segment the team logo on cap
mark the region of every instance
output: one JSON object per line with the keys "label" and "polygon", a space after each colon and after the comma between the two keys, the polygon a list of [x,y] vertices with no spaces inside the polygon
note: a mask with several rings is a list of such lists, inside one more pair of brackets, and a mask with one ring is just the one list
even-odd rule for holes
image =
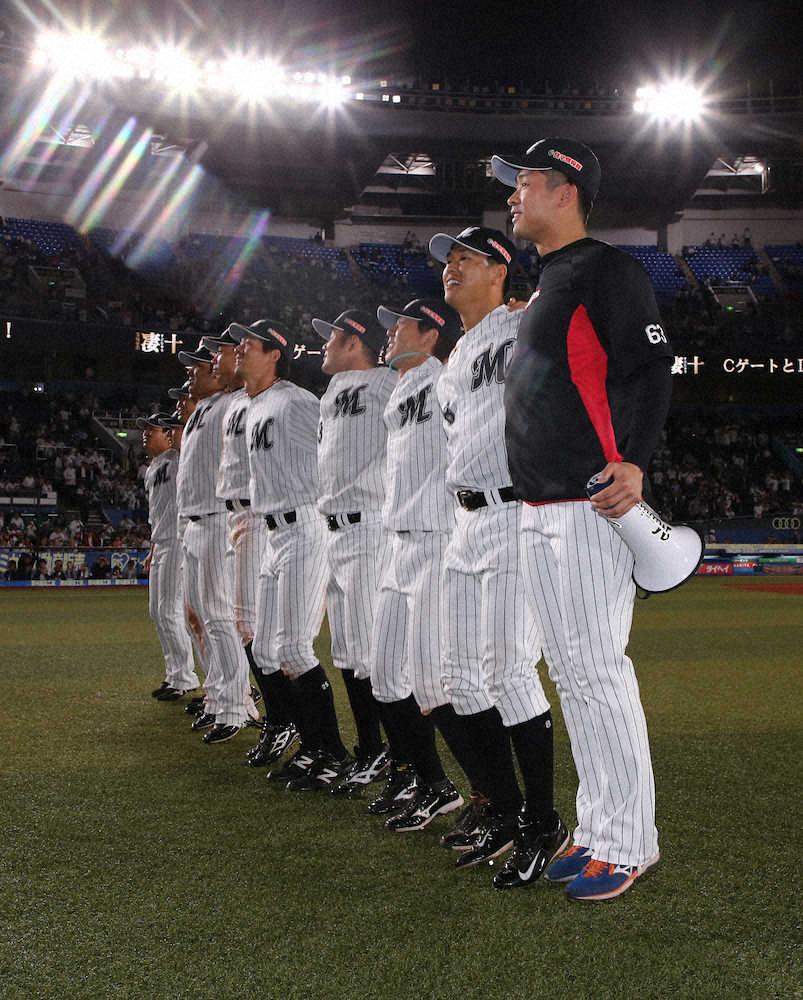
{"label": "team logo on cap", "polygon": [[351,326],[355,329],[360,333],[364,334],[366,332],[366,328],[351,318],[347,318],[344,322]]}
{"label": "team logo on cap", "polygon": [[568,165],[580,173],[583,169],[583,165],[575,159],[554,149],[549,149],[548,155]]}
{"label": "team logo on cap", "polygon": [[504,258],[507,263],[510,263],[511,259],[511,255],[502,245],[490,237],[486,242],[492,247]]}
{"label": "team logo on cap", "polygon": [[268,331],[281,345],[287,347],[287,341],[285,337],[280,334],[273,328],[269,328]]}
{"label": "team logo on cap", "polygon": [[445,322],[444,318],[439,315],[435,312],[429,308],[425,306],[421,306],[420,309],[421,312],[427,315],[432,319],[440,326],[444,326]]}

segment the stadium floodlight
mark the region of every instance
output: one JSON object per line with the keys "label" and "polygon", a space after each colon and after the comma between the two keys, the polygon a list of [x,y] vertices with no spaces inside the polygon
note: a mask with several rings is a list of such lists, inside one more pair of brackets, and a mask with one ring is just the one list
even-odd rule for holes
{"label": "stadium floodlight", "polygon": [[340,82],[331,78],[317,88],[319,96],[320,102],[328,108],[334,108],[338,107],[346,100],[347,94]]}
{"label": "stadium floodlight", "polygon": [[677,81],[659,86],[649,85],[638,88],[633,108],[636,113],[650,115],[658,120],[692,121],[700,116],[704,108],[704,102],[701,92],[696,88],[682,81]]}
{"label": "stadium floodlight", "polygon": [[120,68],[121,64],[107,48],[102,38],[90,31],[83,30],[65,34],[54,32],[46,32],[38,37],[32,55],[32,60],[35,65],[49,69],[63,76],[79,78],[109,79],[115,76],[121,75]]}
{"label": "stadium floodlight", "polygon": [[153,53],[152,60],[152,66],[153,76],[155,80],[166,84],[175,91],[186,94],[194,92],[198,86],[200,77],[198,66],[192,57],[185,51],[175,46],[166,46]]}

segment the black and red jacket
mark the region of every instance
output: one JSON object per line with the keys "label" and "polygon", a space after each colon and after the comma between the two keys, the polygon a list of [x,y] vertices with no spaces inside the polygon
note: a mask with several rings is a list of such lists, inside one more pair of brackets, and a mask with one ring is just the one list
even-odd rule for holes
{"label": "black and red jacket", "polygon": [[517,344],[507,372],[505,388],[506,440],[511,477],[519,498],[534,503],[586,499],[585,484],[610,461],[629,461],[645,471],[669,409],[672,351],[665,336],[649,277],[639,262],[624,251],[587,237],[542,257],[538,286],[522,318]]}

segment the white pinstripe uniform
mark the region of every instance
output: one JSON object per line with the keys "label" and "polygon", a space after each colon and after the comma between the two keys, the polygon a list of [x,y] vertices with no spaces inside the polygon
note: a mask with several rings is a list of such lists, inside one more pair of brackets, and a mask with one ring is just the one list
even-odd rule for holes
{"label": "white pinstripe uniform", "polygon": [[234,625],[232,603],[232,551],[229,547],[225,505],[215,496],[222,445],[222,425],[229,397],[221,391],[199,401],[184,429],[180,454],[178,478],[178,511],[189,519],[184,532],[185,587],[188,603],[200,616],[206,632],[208,668],[206,683],[206,709],[220,725],[242,726],[255,709],[246,702],[248,663]]}
{"label": "white pinstripe uniform", "polygon": [[153,459],[146,472],[145,485],[148,494],[152,549],[149,576],[149,612],[157,632],[165,659],[167,683],[176,690],[185,691],[197,688],[199,681],[195,672],[191,642],[185,624],[183,588],[181,572],[182,554],[178,531],[176,500],[176,479],[179,455],[176,451],[169,449]]}
{"label": "white pinstripe uniform", "polygon": [[266,542],[266,529],[264,518],[251,509],[249,489],[250,473],[246,419],[250,399],[245,389],[241,388],[229,393],[229,401],[223,421],[223,450],[218,474],[217,497],[232,507],[227,516],[230,539],[234,554],[233,607],[235,625],[244,644],[254,638],[256,619],[256,598],[260,568]]}
{"label": "white pinstripe uniform", "polygon": [[441,609],[432,598],[440,592],[443,556],[455,522],[454,501],[445,487],[447,458],[446,440],[435,388],[445,368],[436,358],[430,358],[405,373],[399,380],[385,408],[384,419],[388,430],[386,495],[382,513],[383,526],[390,532],[391,548],[381,579],[372,641],[371,680],[376,699],[385,702],[402,701],[412,694],[423,711],[431,711],[447,702],[441,681]]}
{"label": "white pinstripe uniform", "polygon": [[505,449],[503,395],[505,371],[516,339],[520,316],[503,305],[491,311],[462,337],[452,352],[437,388],[448,444],[447,488],[455,494],[462,490],[484,493],[488,505],[471,511],[456,507],[456,527],[445,553],[441,608],[445,626],[443,657],[443,687],[458,715],[475,714],[496,706],[506,726],[512,726],[543,714],[550,709],[536,667],[540,654],[534,619],[525,604],[520,576],[519,539],[521,503],[501,501],[499,490],[511,485]]}
{"label": "white pinstripe uniform", "polygon": [[356,679],[370,678],[370,647],[380,568],[384,559],[384,536],[381,519],[385,488],[386,427],[382,415],[399,377],[384,367],[375,369],[347,371],[333,375],[320,404],[318,463],[320,486],[319,511],[328,518],[335,517],[338,529],[327,531],[328,578],[326,596],[333,664],[340,669],[352,668]]}
{"label": "white pinstripe uniform", "polygon": [[326,526],[315,506],[318,494],[317,441],[320,402],[312,393],[282,379],[252,398],[247,414],[247,434],[251,475],[250,496],[253,511],[272,518],[276,528],[269,529],[260,573],[257,600],[257,620],[252,652],[259,667],[266,675],[284,667],[290,677],[297,678],[319,664],[312,646],[323,621],[326,572]]}

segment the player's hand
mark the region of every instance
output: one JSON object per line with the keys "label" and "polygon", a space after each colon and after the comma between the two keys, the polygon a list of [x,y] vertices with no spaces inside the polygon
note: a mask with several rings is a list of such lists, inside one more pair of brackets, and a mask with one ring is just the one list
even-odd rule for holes
{"label": "player's hand", "polygon": [[150,569],[151,563],[151,555],[149,554],[145,559],[143,565],[144,574],[148,574]]}
{"label": "player's hand", "polygon": [[643,472],[637,465],[626,462],[610,463],[600,472],[600,482],[613,478],[614,482],[591,498],[592,509],[607,517],[616,518],[623,516],[642,498]]}

